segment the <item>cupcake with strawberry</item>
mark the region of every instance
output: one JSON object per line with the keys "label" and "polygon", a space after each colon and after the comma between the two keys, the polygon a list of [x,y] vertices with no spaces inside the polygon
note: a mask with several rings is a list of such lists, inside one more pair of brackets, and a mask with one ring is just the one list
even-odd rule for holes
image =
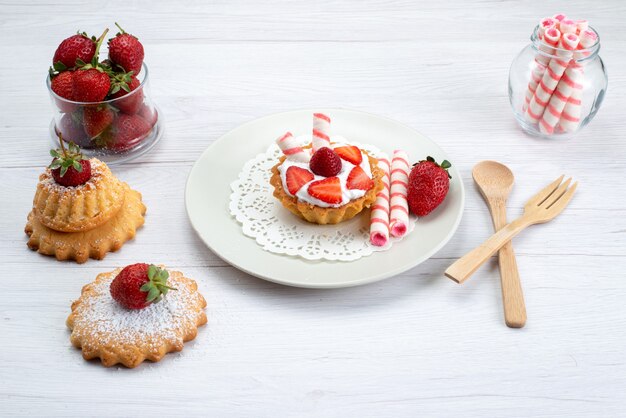
{"label": "cupcake with strawberry", "polygon": [[73,142],[84,148],[93,148],[110,151],[115,153],[128,151],[137,147],[149,138],[156,139],[158,114],[147,93],[147,77],[143,62],[145,49],[137,37],[126,32],[116,23],[120,32],[108,40],[108,58],[100,60],[100,50],[108,32],[107,28],[99,38],[80,32],[62,41],[53,55],[53,64],[49,71],[49,84],[52,98],[57,111],[55,118],[55,130],[69,142]]}
{"label": "cupcake with strawberry", "polygon": [[87,360],[99,358],[104,366],[110,367],[119,363],[132,369],[145,361],[159,362],[168,352],[181,351],[184,347],[184,343],[195,338],[199,327],[207,323],[207,317],[204,310],[207,304],[204,298],[198,291],[197,283],[180,272],[168,269],[164,266],[142,263],[138,263],[99,274],[94,281],[83,287],[80,297],[72,303],[71,312],[66,322],[71,331],[70,341],[72,345],[82,350],[83,357]]}
{"label": "cupcake with strawberry", "polygon": [[29,213],[25,231],[29,238],[27,243],[28,247],[42,254],[55,256],[58,260],[74,260],[80,264],[90,258],[101,259],[109,252],[117,250],[128,240],[134,237],[137,229],[143,225],[146,208],[139,193],[117,178],[105,163],[95,158],[86,158],[77,145],[71,142],[66,146],[64,140],[59,137],[60,148],[51,150],[52,161],[40,176],[36,189],[31,212]]}
{"label": "cupcake with strawberry", "polygon": [[310,222],[320,224],[336,224],[352,218],[373,204],[376,199],[376,193],[383,188],[382,180],[383,174],[378,165],[377,159],[358,147],[348,143],[341,137],[330,137],[330,119],[326,114],[316,113],[313,117],[313,132],[311,145],[305,145],[288,132],[276,140],[283,153],[278,163],[272,168],[270,182],[274,188],[274,196],[292,213]]}

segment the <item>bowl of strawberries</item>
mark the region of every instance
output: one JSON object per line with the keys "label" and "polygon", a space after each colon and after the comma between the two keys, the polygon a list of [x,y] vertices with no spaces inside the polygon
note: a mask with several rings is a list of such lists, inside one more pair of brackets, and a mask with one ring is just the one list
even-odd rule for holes
{"label": "bowl of strawberries", "polygon": [[46,82],[51,98],[54,114],[50,129],[51,140],[56,143],[60,137],[67,143],[73,142],[81,147],[86,153],[110,164],[129,160],[146,152],[156,144],[162,135],[163,129],[159,112],[150,95],[148,69],[144,61],[144,49],[138,38],[126,32],[116,23],[120,32],[107,40],[108,57],[102,60],[100,51],[108,32],[107,28],[99,38],[80,32],[63,40],[55,52]]}

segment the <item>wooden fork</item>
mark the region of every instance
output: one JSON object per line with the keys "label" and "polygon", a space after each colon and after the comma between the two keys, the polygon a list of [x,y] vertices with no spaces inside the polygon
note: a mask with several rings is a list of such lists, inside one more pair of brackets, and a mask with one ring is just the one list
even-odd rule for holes
{"label": "wooden fork", "polygon": [[524,208],[524,214],[501,229],[481,245],[465,255],[454,263],[445,271],[445,275],[458,283],[462,283],[466,280],[488,259],[509,241],[527,227],[531,225],[548,222],[560,214],[570,201],[576,189],[578,182],[573,183],[570,188],[571,178],[562,183],[564,175],[560,177],[540,191],[527,202]]}

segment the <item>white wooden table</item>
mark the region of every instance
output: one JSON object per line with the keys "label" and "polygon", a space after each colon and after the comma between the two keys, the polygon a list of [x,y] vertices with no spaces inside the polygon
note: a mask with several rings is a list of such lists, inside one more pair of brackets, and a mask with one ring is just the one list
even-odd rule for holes
{"label": "white wooden table", "polygon": [[[471,4],[461,1],[404,2],[387,0],[340,2],[265,1],[161,2],[106,2],[101,10],[74,2],[63,3],[6,1],[0,6],[0,189],[3,197],[0,224],[2,279],[0,294],[0,416],[158,416],[270,417],[561,416],[565,417],[618,416],[625,414],[626,372],[626,196],[624,189],[626,146],[625,3],[619,1],[483,2]],[[215,139],[244,122],[270,113],[314,106],[350,108],[380,114],[412,126],[442,145],[462,174],[468,192],[464,218],[454,240],[429,261],[397,277],[364,287],[325,291],[289,288],[256,279],[225,264],[195,236],[184,213],[183,188],[192,163]],[[152,92],[166,119],[166,135],[150,154],[114,170],[118,176],[142,192],[149,211],[144,229],[118,253],[81,265],[59,262],[27,250],[23,228],[40,170],[49,162],[48,126],[52,113],[44,80],[57,42],[79,29],[98,34],[116,20],[142,40],[151,72]],[[103,367],[97,362],[86,362],[70,344],[65,322],[71,302],[98,272],[142,261],[164,263],[197,279],[208,302],[209,323],[183,352],[133,370]],[[605,104],[593,123],[573,141],[548,141],[529,138],[516,127],[507,99],[508,68],[540,17],[561,11],[589,19],[602,35],[602,56],[609,70],[609,88]],[[471,166],[486,158],[508,163],[518,178],[509,205],[510,218],[521,213],[522,204],[540,185],[564,172],[581,180],[581,188],[570,207],[554,222],[531,229],[514,241],[529,315],[527,327],[515,331],[504,326],[497,267],[494,261],[461,287],[442,276],[446,266],[491,234],[491,223],[485,206],[471,180]]]}

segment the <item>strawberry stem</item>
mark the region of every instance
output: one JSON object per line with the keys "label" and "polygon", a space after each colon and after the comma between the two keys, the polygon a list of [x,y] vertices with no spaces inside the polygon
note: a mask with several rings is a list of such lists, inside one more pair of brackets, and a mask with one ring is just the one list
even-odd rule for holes
{"label": "strawberry stem", "polygon": [[65,157],[67,156],[67,152],[64,146],[64,142],[62,136],[62,135],[59,131],[58,136],[59,140],[62,152],[63,152],[63,156]]}
{"label": "strawberry stem", "polygon": [[124,29],[116,22],[115,21],[115,25],[118,27],[122,34],[125,34],[126,33]]}
{"label": "strawberry stem", "polygon": [[110,29],[106,28],[100,37],[97,39],[95,52],[92,61],[91,65],[92,64],[94,68],[96,68],[98,64],[99,56],[99,50],[104,39],[109,30]]}

